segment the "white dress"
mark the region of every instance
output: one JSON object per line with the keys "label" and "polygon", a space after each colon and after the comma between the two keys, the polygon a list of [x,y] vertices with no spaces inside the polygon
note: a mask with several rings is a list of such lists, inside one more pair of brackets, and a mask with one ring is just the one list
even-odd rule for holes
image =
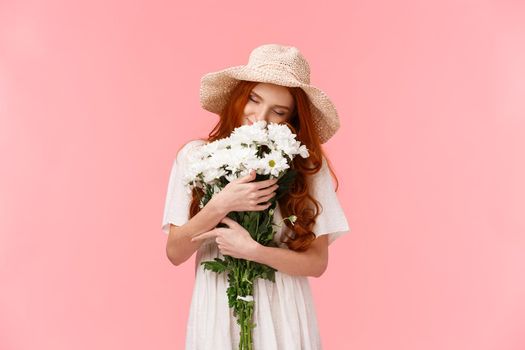
{"label": "white dress", "polygon": [[[322,349],[316,314],[308,278],[304,276],[295,276],[275,271],[275,283],[264,279],[257,279],[254,288],[254,322],[257,326],[252,330],[254,350],[317,350]],[[195,281],[186,332],[186,350],[238,350],[239,334],[239,327],[228,304],[226,292],[228,285],[226,273],[218,274],[212,271],[204,269],[200,262],[222,257],[213,238],[204,242],[196,253],[195,266]],[[313,230],[316,236],[328,234],[329,244],[342,235],[350,231],[346,218],[335,192],[330,174],[324,159],[323,166],[319,172],[312,176],[312,194],[321,204],[323,208],[316,220]],[[185,167],[186,156],[192,147],[205,142],[201,140],[192,140],[184,145],[174,160],[169,180],[161,229],[168,235],[170,223],[180,226],[189,221],[189,208],[191,196],[183,185],[181,175]],[[279,223],[282,218],[277,204],[274,216],[274,223]],[[277,232],[273,238],[277,243],[282,232]],[[285,244],[279,243],[281,248],[288,249]]]}

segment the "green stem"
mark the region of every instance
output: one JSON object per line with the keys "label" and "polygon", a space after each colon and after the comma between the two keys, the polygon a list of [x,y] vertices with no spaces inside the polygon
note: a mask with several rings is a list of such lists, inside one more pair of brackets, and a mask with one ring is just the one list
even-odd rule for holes
{"label": "green stem", "polygon": [[256,226],[255,237],[257,242],[259,242],[260,238],[259,240],[258,232],[259,224],[260,212],[257,212],[256,222]]}

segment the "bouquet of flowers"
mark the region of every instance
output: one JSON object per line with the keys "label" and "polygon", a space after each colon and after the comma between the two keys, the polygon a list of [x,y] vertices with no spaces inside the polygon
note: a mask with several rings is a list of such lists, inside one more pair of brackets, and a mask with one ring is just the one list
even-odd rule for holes
{"label": "bouquet of flowers", "polygon": [[[193,187],[201,188],[203,195],[198,206],[202,207],[217,193],[221,191],[230,181],[248,175],[251,169],[256,171],[256,181],[276,177],[279,186],[274,197],[270,199],[271,204],[267,209],[260,211],[250,211],[230,212],[227,216],[239,223],[247,230],[255,241],[266,246],[278,246],[274,241],[273,215],[277,201],[289,189],[297,173],[290,165],[297,154],[306,159],[309,155],[308,149],[297,140],[295,135],[286,124],[267,123],[263,120],[250,125],[244,125],[234,129],[230,136],[199,146],[192,154],[184,181],[190,192]],[[240,259],[225,255],[224,259],[216,258],[212,261],[201,262],[204,267],[217,273],[227,273],[229,286],[227,290],[228,301],[240,327],[240,335],[239,350],[252,349],[252,330],[255,326],[252,320],[254,307],[253,286],[256,278],[262,278],[275,282],[275,268],[249,260]],[[288,219],[293,224],[297,217],[292,215],[282,220]]]}

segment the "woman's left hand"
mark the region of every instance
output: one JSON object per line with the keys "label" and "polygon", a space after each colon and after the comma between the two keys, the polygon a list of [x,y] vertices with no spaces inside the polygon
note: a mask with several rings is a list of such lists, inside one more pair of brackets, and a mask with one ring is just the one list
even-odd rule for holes
{"label": "woman's left hand", "polygon": [[199,241],[210,237],[214,237],[220,251],[224,255],[228,255],[235,258],[239,258],[247,260],[253,260],[254,254],[260,244],[253,239],[247,230],[234,220],[228,217],[224,217],[220,222],[225,224],[229,227],[218,227],[195,236],[191,241]]}

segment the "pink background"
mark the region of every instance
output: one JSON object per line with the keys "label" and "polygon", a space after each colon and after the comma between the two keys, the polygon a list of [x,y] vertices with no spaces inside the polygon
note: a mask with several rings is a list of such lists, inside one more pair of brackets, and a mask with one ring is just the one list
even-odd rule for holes
{"label": "pink background", "polygon": [[337,105],[343,127],[325,146],[340,181],[339,195],[352,231],[331,245],[329,270],[319,279],[311,279],[325,349],[524,350],[525,344],[525,7],[522,1],[481,0],[293,2],[200,1],[183,3],[154,1],[1,1],[0,11],[0,349],[182,349],[193,282],[193,258],[178,268],[170,264],[165,254],[166,236],[160,229],[169,171],[177,149],[190,138],[207,135],[218,119],[199,107],[199,79],[204,73],[246,63],[250,51],[260,44],[273,42],[296,45],[311,63],[313,84],[322,87]]}

